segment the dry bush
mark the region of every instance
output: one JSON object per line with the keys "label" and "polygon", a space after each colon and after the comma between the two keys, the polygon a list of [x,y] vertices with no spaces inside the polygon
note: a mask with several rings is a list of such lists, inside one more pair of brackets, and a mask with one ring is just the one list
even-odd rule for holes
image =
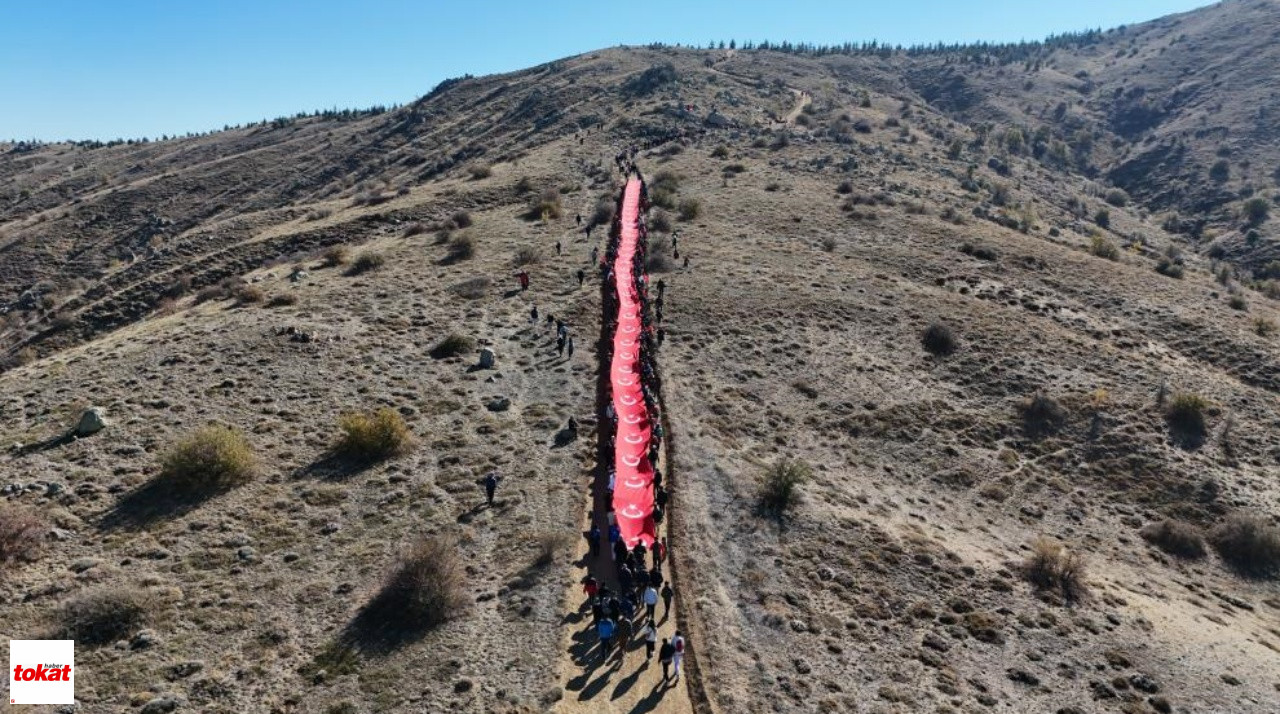
{"label": "dry bush", "polygon": [[729,151],[727,146],[722,144],[713,149],[710,155],[713,158],[723,159],[729,157]]}
{"label": "dry bush", "polygon": [[337,267],[345,264],[349,259],[349,250],[346,246],[337,245],[329,247],[325,250],[322,256],[322,263],[324,267]]}
{"label": "dry bush", "polygon": [[295,305],[298,301],[297,296],[290,293],[281,293],[273,296],[268,300],[267,305],[269,307],[279,307]]}
{"label": "dry bush", "polygon": [[339,427],[342,433],[333,450],[334,454],[340,458],[366,463],[378,461],[406,454],[414,447],[412,434],[400,413],[388,406],[369,412],[344,414],[339,419]]}
{"label": "dry bush", "polygon": [[326,209],[315,209],[308,212],[305,217],[305,221],[315,221],[324,219],[330,217],[333,213],[332,209],[324,208]]}
{"label": "dry bush", "polygon": [[1247,308],[1247,302],[1243,295],[1235,294],[1228,299],[1228,305],[1231,309],[1239,311],[1245,311]]}
{"label": "dry bush", "polygon": [[460,210],[451,215],[449,222],[456,228],[461,229],[469,227],[473,224],[473,220],[468,211]]}
{"label": "dry bush", "polygon": [[1264,337],[1268,337],[1276,332],[1277,326],[1275,321],[1264,317],[1258,317],[1253,320],[1252,324],[1254,332],[1258,335]]}
{"label": "dry bush", "polygon": [[1115,261],[1119,259],[1119,248],[1112,242],[1100,236],[1095,236],[1091,238],[1089,252],[1094,255],[1105,259]]}
{"label": "dry bush", "polygon": [[217,424],[211,424],[197,430],[174,444],[163,456],[157,481],[179,492],[194,495],[221,492],[246,483],[253,479],[257,471],[257,463],[250,444],[238,430]]}
{"label": "dry bush", "polygon": [[760,510],[767,514],[780,517],[799,501],[799,486],[811,478],[812,471],[807,463],[797,460],[784,460],[779,461],[765,471],[761,479],[757,497],[757,504]]}
{"label": "dry bush", "polygon": [[145,590],[135,587],[104,586],[75,595],[61,604],[56,613],[56,637],[90,645],[105,645],[128,637],[150,620],[156,605],[155,598]]}
{"label": "dry bush", "polygon": [[442,359],[468,353],[474,350],[476,346],[475,341],[468,337],[455,333],[449,335],[439,342],[430,350],[429,355],[435,359]]}
{"label": "dry bush", "polygon": [[1067,550],[1062,544],[1050,538],[1040,537],[1031,543],[1032,553],[1021,566],[1024,577],[1038,589],[1058,593],[1067,601],[1076,601],[1086,594],[1085,577],[1085,561],[1082,555]]}
{"label": "dry bush", "polygon": [[355,276],[375,270],[382,267],[385,263],[385,258],[382,254],[375,252],[363,252],[354,260],[346,272],[347,276]]}
{"label": "dry bush", "polygon": [[681,221],[689,221],[696,220],[699,216],[701,212],[701,204],[697,199],[691,198],[687,198],[680,201],[678,205],[678,214]]}
{"label": "dry bush", "polygon": [[921,341],[923,346],[929,353],[940,356],[952,354],[957,349],[958,343],[950,327],[944,324],[936,322],[928,326],[921,335]]}
{"label": "dry bush", "polygon": [[492,170],[488,165],[480,164],[474,164],[468,168],[468,172],[473,180],[480,180],[492,176]]}
{"label": "dry bush", "polygon": [[664,253],[653,253],[647,256],[645,267],[648,273],[663,273],[668,272],[674,269],[674,264],[670,257]]}
{"label": "dry bush", "polygon": [[649,221],[649,228],[655,232],[671,232],[672,226],[670,216],[666,211],[659,209],[654,212],[653,218]]}
{"label": "dry bush", "polygon": [[522,246],[517,250],[513,256],[513,265],[517,267],[539,263],[542,257],[536,247],[532,246]]}
{"label": "dry bush", "polygon": [[978,259],[988,261],[996,261],[999,257],[999,253],[995,248],[982,244],[977,244],[966,242],[960,246],[960,251],[965,254]]}
{"label": "dry bush", "polygon": [[195,304],[200,304],[216,300],[221,300],[228,297],[228,292],[225,286],[219,284],[205,287],[199,290],[196,294],[194,300]]}
{"label": "dry bush", "polygon": [[1067,422],[1067,410],[1058,402],[1045,394],[1038,394],[1022,403],[1019,408],[1024,428],[1029,435],[1036,436],[1050,434],[1057,431]]}
{"label": "dry bush", "polygon": [[1252,577],[1273,578],[1280,574],[1280,530],[1261,517],[1238,514],[1233,516],[1213,531],[1211,541],[1221,558],[1240,573]]}
{"label": "dry bush", "polygon": [[248,305],[262,303],[266,298],[266,293],[259,286],[246,284],[236,288],[234,292],[234,297],[238,305]]}
{"label": "dry bush", "polygon": [[535,535],[536,553],[534,564],[540,567],[550,565],[558,554],[564,551],[575,541],[574,537],[567,533],[556,531],[542,531]]}
{"label": "dry bush", "polygon": [[837,194],[846,195],[851,194],[854,188],[852,182],[848,180],[844,180],[838,184],[836,190]]}
{"label": "dry bush", "polygon": [[29,562],[34,560],[40,552],[48,526],[34,511],[18,506],[2,505],[0,509],[0,569],[18,562]]}
{"label": "dry bush", "polygon": [[603,197],[597,201],[589,222],[590,225],[609,225],[612,221],[615,210],[615,203],[608,197]]}
{"label": "dry bush", "polygon": [[822,248],[825,252],[834,252],[838,246],[838,242],[834,237],[828,236],[823,238],[821,242]]}
{"label": "dry bush", "polygon": [[428,226],[422,222],[412,222],[403,230],[403,237],[410,237],[426,233],[428,230]]}
{"label": "dry bush", "polygon": [[1140,536],[1166,553],[1185,559],[1198,559],[1206,554],[1205,542],[1200,530],[1192,524],[1170,519],[1166,519],[1158,523],[1149,524],[1140,531]]}
{"label": "dry bush", "polygon": [[1180,432],[1193,435],[1204,435],[1207,429],[1205,421],[1205,413],[1209,406],[1208,401],[1199,395],[1191,393],[1177,393],[1170,401],[1165,410],[1165,417],[1170,427]]}
{"label": "dry bush", "polygon": [[477,277],[465,281],[452,287],[452,291],[459,296],[468,299],[479,299],[484,297],[492,282],[488,277]]}
{"label": "dry bush", "polygon": [[536,199],[532,201],[525,215],[526,220],[539,220],[546,221],[559,219],[563,213],[563,208],[559,192],[554,188],[547,188],[542,191]]}
{"label": "dry bush", "polygon": [[393,627],[420,630],[434,627],[446,621],[464,608],[467,602],[465,574],[456,544],[449,540],[438,537],[420,541],[402,556],[395,569],[388,577],[379,594],[366,610],[365,617],[382,621]]}
{"label": "dry bush", "polygon": [[449,243],[446,255],[446,262],[454,263],[473,258],[475,254],[475,247],[472,238],[468,235],[459,235],[452,238]]}

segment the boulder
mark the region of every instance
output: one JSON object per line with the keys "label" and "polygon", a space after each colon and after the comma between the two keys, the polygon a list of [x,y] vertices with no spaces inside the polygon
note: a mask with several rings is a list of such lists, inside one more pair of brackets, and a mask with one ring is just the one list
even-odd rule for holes
{"label": "boulder", "polygon": [[479,364],[480,368],[487,369],[491,369],[495,367],[496,363],[496,353],[490,348],[484,348],[480,351]]}
{"label": "boulder", "polygon": [[97,407],[90,407],[83,412],[73,431],[75,436],[80,437],[91,435],[96,433],[106,427],[107,423],[103,415],[103,411]]}

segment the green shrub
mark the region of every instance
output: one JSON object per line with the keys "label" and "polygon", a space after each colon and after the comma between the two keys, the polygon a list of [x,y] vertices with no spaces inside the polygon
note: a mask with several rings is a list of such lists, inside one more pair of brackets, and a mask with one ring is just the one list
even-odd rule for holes
{"label": "green shrub", "polygon": [[1209,177],[1213,180],[1220,183],[1227,181],[1230,176],[1230,163],[1225,159],[1220,159],[1213,164],[1209,171]]}
{"label": "green shrub", "polygon": [[649,223],[649,228],[656,232],[669,232],[673,229],[669,214],[665,211],[660,209],[655,211],[653,216]]}
{"label": "green shrub", "polygon": [[1240,573],[1252,577],[1273,578],[1280,574],[1280,530],[1261,518],[1237,514],[1213,531],[1211,540],[1215,549],[1223,559]]}
{"label": "green shrub", "polygon": [[249,482],[256,476],[257,462],[250,444],[238,430],[218,424],[210,424],[197,430],[175,443],[162,457],[157,481],[179,492],[194,495],[222,492]]}
{"label": "green shrub", "polygon": [[559,219],[562,215],[563,209],[559,192],[554,188],[546,188],[537,198],[531,202],[528,210],[525,214],[525,219],[534,221],[539,220],[546,221]]}
{"label": "green shrub", "polygon": [[1228,301],[1228,305],[1232,310],[1243,311],[1247,310],[1247,302],[1243,295],[1236,294],[1229,297]]}
{"label": "green shrub", "polygon": [[468,353],[475,350],[476,345],[474,339],[455,333],[447,336],[430,350],[429,355],[436,359],[442,359]]}
{"label": "green shrub", "polygon": [[1158,523],[1154,523],[1144,527],[1140,533],[1143,538],[1165,552],[1183,559],[1198,559],[1206,554],[1204,539],[1199,529],[1193,525],[1175,520],[1167,519]]}
{"label": "green shrub", "polygon": [[385,257],[379,253],[373,252],[363,252],[352,263],[347,271],[347,275],[353,276],[362,274],[380,268],[385,264]]}
{"label": "green shrub", "polygon": [[780,517],[799,501],[798,487],[811,478],[811,468],[803,461],[783,459],[766,470],[761,480],[757,497],[758,506],[763,512]]}
{"label": "green shrub", "polygon": [[1108,209],[1099,209],[1095,214],[1094,221],[1097,225],[1103,228],[1110,228],[1110,213]]}
{"label": "green shrub", "polygon": [[1127,205],[1129,201],[1129,195],[1124,191],[1118,188],[1114,188],[1107,191],[1105,195],[1105,201],[1109,204],[1116,207],[1123,207]]}
{"label": "green shrub", "polygon": [[1243,215],[1247,223],[1251,226],[1259,225],[1267,219],[1269,215],[1269,203],[1266,199],[1259,197],[1254,197],[1247,200],[1243,205]]}
{"label": "green shrub", "polygon": [[1183,278],[1185,271],[1184,265],[1167,257],[1163,257],[1157,264],[1155,270],[1159,273],[1168,277],[1179,279]]}
{"label": "green shrub", "polygon": [[23,507],[8,505],[0,505],[0,570],[14,563],[34,561],[42,548],[45,536],[48,532],[48,525],[33,511]]}
{"label": "green shrub", "polygon": [[400,413],[388,406],[369,412],[344,414],[339,419],[339,427],[342,433],[334,449],[334,454],[341,458],[361,462],[373,462],[407,454],[413,447],[412,434]]}
{"label": "green shrub", "polygon": [[721,159],[727,158],[729,155],[728,147],[724,145],[718,145],[711,153],[711,157]]}
{"label": "green shrub", "polygon": [[61,639],[72,639],[91,646],[108,644],[128,637],[149,621],[155,608],[155,598],[145,590],[134,587],[117,587],[103,586],[76,595],[61,604],[56,614],[56,636]]}

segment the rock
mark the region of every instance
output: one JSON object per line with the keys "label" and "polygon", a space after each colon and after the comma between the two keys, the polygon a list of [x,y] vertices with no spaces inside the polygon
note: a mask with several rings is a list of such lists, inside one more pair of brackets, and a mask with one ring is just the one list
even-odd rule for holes
{"label": "rock", "polygon": [[494,412],[505,412],[510,408],[511,402],[509,398],[503,397],[499,397],[490,401],[487,405],[488,410]]}
{"label": "rock", "polygon": [[177,709],[181,703],[178,698],[171,694],[167,694],[155,698],[146,703],[141,710],[141,714],[167,714]]}
{"label": "rock", "polygon": [[70,564],[70,569],[76,573],[81,573],[100,564],[101,561],[95,558],[87,557],[77,559]]}
{"label": "rock", "polygon": [[252,540],[246,533],[238,533],[230,536],[224,540],[224,546],[230,548],[234,547],[237,548],[251,544]]}
{"label": "rock", "polygon": [[287,552],[283,554],[283,558],[284,562],[288,563],[293,562],[299,560],[300,556],[297,552]]}
{"label": "rock", "polygon": [[73,430],[73,434],[78,437],[82,437],[92,435],[105,428],[107,425],[102,409],[98,407],[90,407],[83,412]]}
{"label": "rock", "polygon": [[1136,689],[1151,694],[1159,692],[1159,685],[1150,676],[1143,674],[1136,674],[1129,677],[1129,683]]}
{"label": "rock", "polygon": [[795,658],[793,663],[797,672],[800,674],[809,674],[812,670],[811,666],[807,661],[802,658]]}
{"label": "rock", "polygon": [[203,670],[205,665],[203,661],[187,661],[172,665],[168,669],[166,677],[171,680],[181,679],[189,677]]}
{"label": "rock", "polygon": [[46,495],[50,497],[56,496],[64,491],[65,487],[63,484],[54,482],[47,482],[45,486]]}
{"label": "rock", "polygon": [[340,529],[340,525],[335,522],[328,522],[323,526],[321,530],[321,534],[328,535],[332,534],[336,532]]}
{"label": "rock", "polygon": [[793,630],[798,633],[806,632],[808,628],[807,624],[804,621],[796,619],[791,621],[790,625]]}
{"label": "rock", "polygon": [[496,354],[492,349],[487,347],[480,350],[479,363],[479,367],[483,369],[491,369],[495,367],[496,363]]}
{"label": "rock", "polygon": [[242,562],[247,562],[252,563],[258,561],[258,557],[254,548],[250,546],[245,546],[238,549],[237,556]]}
{"label": "rock", "polygon": [[144,649],[148,649],[159,644],[159,640],[154,631],[150,630],[142,630],[133,637],[129,644],[130,648],[135,650]]}
{"label": "rock", "polygon": [[925,633],[922,641],[922,645],[940,652],[945,652],[949,650],[952,645],[935,633]]}
{"label": "rock", "polygon": [[474,686],[471,680],[464,678],[455,683],[454,688],[455,693],[465,693],[471,690]]}
{"label": "rock", "polygon": [[1242,684],[1242,681],[1236,677],[1230,674],[1221,674],[1220,677],[1221,681],[1228,685],[1233,686],[1238,686]]}
{"label": "rock", "polygon": [[1037,686],[1040,682],[1039,678],[1033,674],[1021,669],[1011,668],[1006,673],[1009,679],[1012,681],[1030,686]]}

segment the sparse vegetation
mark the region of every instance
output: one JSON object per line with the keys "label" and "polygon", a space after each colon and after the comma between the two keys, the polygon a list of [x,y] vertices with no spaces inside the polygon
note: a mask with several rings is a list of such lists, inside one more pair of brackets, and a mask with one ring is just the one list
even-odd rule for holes
{"label": "sparse vegetation", "polygon": [[468,211],[460,210],[451,215],[449,222],[454,228],[463,229],[470,227],[473,223],[472,217]]}
{"label": "sparse vegetation", "polygon": [[492,176],[492,171],[491,167],[485,164],[473,164],[468,168],[468,172],[472,180],[480,180],[488,178]]}
{"label": "sparse vegetation", "polygon": [[678,206],[679,218],[683,221],[692,221],[699,217],[701,210],[701,204],[697,199],[691,198],[681,199]]}
{"label": "sparse vegetation", "polygon": [[472,300],[483,298],[486,294],[492,282],[489,278],[483,276],[470,279],[453,286],[452,291],[461,297]]}
{"label": "sparse vegetation", "polygon": [[368,463],[403,455],[409,452],[413,446],[412,434],[400,413],[388,406],[373,411],[344,414],[339,419],[340,438],[334,447],[334,454],[341,458],[357,462]]}
{"label": "sparse vegetation", "polygon": [[1022,570],[1025,578],[1038,589],[1059,595],[1067,602],[1077,601],[1086,594],[1085,577],[1086,564],[1083,556],[1068,550],[1058,541],[1041,536],[1031,543],[1031,554],[1023,563]]}
{"label": "sparse vegetation", "polygon": [[322,258],[322,263],[324,267],[337,267],[346,264],[349,259],[350,252],[347,247],[340,245],[336,245],[328,248],[324,251]]}
{"label": "sparse vegetation", "polygon": [[780,517],[793,507],[799,500],[799,486],[811,479],[812,472],[808,464],[798,460],[788,460],[784,459],[777,462],[767,469],[762,477],[757,497],[757,503],[762,512]]}
{"label": "sparse vegetation", "polygon": [[236,288],[234,295],[237,304],[242,306],[262,303],[266,298],[266,294],[259,286],[246,284]]}
{"label": "sparse vegetation", "polygon": [[257,475],[257,461],[249,442],[237,429],[217,424],[210,424],[195,431],[180,440],[166,452],[161,461],[161,470],[157,477],[157,482],[177,492],[188,495],[202,495],[222,492],[249,482]]}
{"label": "sparse vegetation", "polygon": [[534,564],[539,567],[544,567],[553,563],[556,555],[566,550],[575,541],[570,534],[558,531],[541,531],[535,536],[536,554]]}
{"label": "sparse vegetation", "polygon": [[1095,236],[1091,238],[1089,251],[1092,255],[1114,261],[1118,260],[1120,255],[1119,248],[1112,242],[1100,236]]}
{"label": "sparse vegetation", "polygon": [[1032,436],[1038,436],[1050,434],[1057,431],[1066,423],[1068,415],[1066,409],[1058,402],[1045,394],[1037,394],[1021,404],[1019,409],[1025,431]]}
{"label": "sparse vegetation", "polygon": [[467,605],[466,578],[456,544],[442,536],[419,541],[403,555],[377,595],[366,607],[363,616],[371,623],[381,627],[422,631],[438,626],[460,612]]}
{"label": "sparse vegetation", "polygon": [[1184,265],[1168,257],[1162,257],[1158,262],[1155,268],[1156,272],[1171,278],[1179,279],[1183,278],[1185,271]]}
{"label": "sparse vegetation", "polygon": [[47,524],[33,511],[24,507],[12,505],[0,505],[0,570],[18,562],[29,562],[35,560],[43,545],[44,538],[48,530]]}
{"label": "sparse vegetation", "polygon": [[413,222],[406,226],[402,234],[402,236],[406,238],[426,233],[429,229],[426,223],[420,222]]}
{"label": "sparse vegetation", "polygon": [[449,243],[446,255],[446,262],[453,263],[459,262],[473,258],[475,254],[475,248],[474,243],[470,236],[465,234],[461,234],[452,238]]}
{"label": "sparse vegetation", "polygon": [[1165,416],[1168,423],[1171,428],[1185,434],[1201,436],[1206,433],[1205,413],[1209,406],[1208,401],[1196,394],[1183,392],[1174,395],[1166,407]]}
{"label": "sparse vegetation", "polygon": [[430,350],[429,355],[437,360],[469,353],[475,350],[476,345],[473,339],[459,334],[453,333],[444,338]]}
{"label": "sparse vegetation", "polygon": [[156,599],[146,590],[130,586],[102,586],[73,596],[61,604],[56,613],[56,638],[73,639],[80,643],[92,646],[104,645],[126,638],[149,621],[156,606]]}
{"label": "sparse vegetation", "polygon": [[535,221],[540,220],[544,222],[561,218],[563,209],[559,191],[554,188],[547,188],[541,192],[537,198],[531,202],[529,209],[524,215],[527,220]]}
{"label": "sparse vegetation", "polygon": [[520,246],[513,256],[513,262],[514,266],[519,267],[539,263],[542,257],[536,247],[532,246]]}
{"label": "sparse vegetation", "polygon": [[712,158],[723,159],[729,157],[729,151],[727,146],[722,144],[713,149],[710,155]]}
{"label": "sparse vegetation", "polygon": [[281,293],[272,296],[266,303],[268,307],[282,307],[295,305],[299,300],[293,293]]}
{"label": "sparse vegetation", "polygon": [[381,268],[385,263],[385,257],[380,253],[366,251],[357,256],[348,269],[346,274],[350,276],[360,275]]}
{"label": "sparse vegetation", "polygon": [[1280,575],[1280,529],[1258,516],[1235,514],[1213,531],[1211,542],[1221,558],[1238,572],[1249,577],[1274,578]]}
{"label": "sparse vegetation", "polygon": [[1248,305],[1247,301],[1243,295],[1238,293],[1231,295],[1228,299],[1228,305],[1232,310],[1243,311],[1247,310]]}
{"label": "sparse vegetation", "polygon": [[1274,320],[1263,317],[1254,318],[1253,325],[1254,332],[1260,336],[1264,337],[1268,337],[1274,334],[1277,330],[1277,326]]}
{"label": "sparse vegetation", "polygon": [[1200,529],[1188,523],[1171,519],[1167,519],[1144,527],[1140,533],[1143,538],[1165,552],[1180,558],[1189,559],[1198,559],[1206,554],[1204,539]]}
{"label": "sparse vegetation", "polygon": [[949,355],[956,351],[958,343],[950,327],[944,324],[936,322],[929,325],[923,332],[921,336],[921,341],[925,350],[934,355],[939,356]]}

